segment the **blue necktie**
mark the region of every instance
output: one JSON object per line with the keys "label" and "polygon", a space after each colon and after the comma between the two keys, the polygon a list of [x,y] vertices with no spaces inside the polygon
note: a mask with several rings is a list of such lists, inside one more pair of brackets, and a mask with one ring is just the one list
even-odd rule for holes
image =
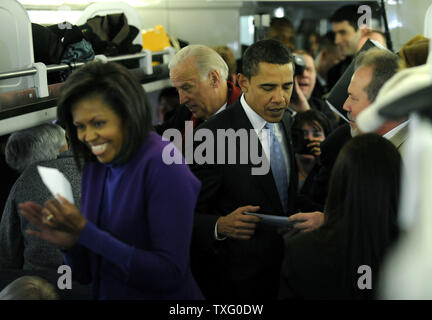
{"label": "blue necktie", "polygon": [[288,184],[287,171],[283,155],[282,148],[274,133],[274,124],[268,122],[265,126],[266,129],[269,129],[269,137],[270,159],[270,164],[273,175],[282,205],[284,213],[287,213],[288,203]]}

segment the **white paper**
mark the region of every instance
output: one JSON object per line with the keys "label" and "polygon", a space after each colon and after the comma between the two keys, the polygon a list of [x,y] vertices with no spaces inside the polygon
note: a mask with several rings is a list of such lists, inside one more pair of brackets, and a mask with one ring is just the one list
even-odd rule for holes
{"label": "white paper", "polygon": [[261,218],[262,220],[261,222],[279,227],[284,227],[291,226],[291,227],[298,221],[294,222],[288,222],[288,217],[282,216],[268,215],[255,213],[253,212],[244,212],[244,214],[246,214],[256,216]]}
{"label": "white paper", "polygon": [[58,193],[64,198],[68,200],[69,202],[74,203],[72,188],[70,183],[64,175],[59,170],[55,168],[51,168],[47,167],[37,166],[40,175],[42,180],[51,193],[55,197],[60,201],[57,196]]}
{"label": "white paper", "polygon": [[326,101],[326,102],[329,107],[332,111],[336,113],[344,120],[349,123],[351,122],[340,112],[327,100]]}

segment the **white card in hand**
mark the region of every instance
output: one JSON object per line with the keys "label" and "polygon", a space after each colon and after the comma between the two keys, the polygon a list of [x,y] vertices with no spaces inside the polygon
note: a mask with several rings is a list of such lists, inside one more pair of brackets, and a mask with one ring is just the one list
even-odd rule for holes
{"label": "white card in hand", "polygon": [[67,179],[59,170],[55,168],[51,168],[47,167],[37,166],[40,175],[42,180],[51,193],[55,197],[60,201],[61,200],[57,198],[57,194],[59,194],[63,197],[67,199],[69,202],[74,203],[73,194],[70,182]]}

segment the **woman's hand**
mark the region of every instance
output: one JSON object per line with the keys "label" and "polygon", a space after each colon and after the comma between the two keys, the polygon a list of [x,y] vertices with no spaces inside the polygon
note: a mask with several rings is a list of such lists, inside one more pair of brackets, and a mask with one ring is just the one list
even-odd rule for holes
{"label": "woman's hand", "polygon": [[306,146],[311,152],[315,157],[319,157],[321,154],[321,147],[320,149],[321,142],[319,141],[313,141],[306,145]]}
{"label": "woman's hand", "polygon": [[45,202],[44,208],[42,209],[42,213],[47,217],[49,226],[55,229],[71,233],[78,236],[84,228],[87,221],[82,215],[79,211],[77,207],[64,198],[57,194],[61,202],[55,199],[51,199]]}
{"label": "woman's hand", "polygon": [[72,247],[76,242],[79,235],[84,228],[87,221],[80,213],[76,206],[59,196],[61,203],[54,199],[48,200],[43,208],[35,202],[26,202],[19,205],[22,214],[30,223],[36,227],[39,231],[27,230],[27,233],[34,236],[66,249]]}

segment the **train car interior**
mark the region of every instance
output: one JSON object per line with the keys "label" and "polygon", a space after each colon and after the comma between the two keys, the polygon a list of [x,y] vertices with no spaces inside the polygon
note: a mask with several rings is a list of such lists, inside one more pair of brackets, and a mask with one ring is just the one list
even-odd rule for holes
{"label": "train car interior", "polygon": [[[318,41],[333,29],[329,19],[336,10],[346,5],[358,5],[370,30],[379,33],[383,40],[382,45],[394,53],[398,53],[411,41],[432,37],[432,5],[430,0],[381,0],[367,1],[345,0],[278,1],[232,0],[43,0],[0,0],[0,150],[3,166],[6,141],[11,134],[45,123],[55,123],[57,119],[57,102],[63,83],[77,68],[93,61],[116,62],[126,67],[138,78],[148,97],[152,111],[152,123],[155,127],[165,120],[160,98],[170,88],[176,92],[170,79],[169,62],[180,49],[190,44],[201,44],[211,47],[227,47],[233,53],[238,73],[245,50],[258,41],[264,39],[272,21],[276,18],[286,18],[292,23],[293,31],[285,40],[296,49],[304,49],[316,60],[320,47]],[[428,195],[432,173],[430,168],[432,135],[430,121],[422,122],[423,118],[430,118],[430,100],[419,98],[419,106],[397,111],[417,126],[409,133],[418,138],[408,146],[412,152],[404,176],[401,200],[403,211],[400,218],[406,232],[411,235],[391,259],[398,266],[389,271],[381,295],[383,299],[432,299],[432,280],[430,272],[431,231],[424,227],[430,222],[430,203]],[[422,69],[422,89],[429,87],[429,92],[420,91],[424,97],[430,97],[432,73],[432,41],[429,41],[428,69]],[[333,109],[336,118],[348,116],[342,108],[349,92],[344,95]],[[377,119],[397,117],[384,109],[371,111],[371,115]],[[398,283],[398,274],[404,267],[418,277],[402,277]],[[412,249],[421,241],[426,244],[418,250]],[[411,261],[415,261],[421,254],[422,267]],[[331,102],[332,90],[324,96]],[[6,284],[0,276],[0,289]],[[105,27],[95,32],[97,24]],[[350,74],[345,90],[351,80]],[[407,72],[407,79],[413,75]],[[6,199],[1,204],[2,209]]]}

